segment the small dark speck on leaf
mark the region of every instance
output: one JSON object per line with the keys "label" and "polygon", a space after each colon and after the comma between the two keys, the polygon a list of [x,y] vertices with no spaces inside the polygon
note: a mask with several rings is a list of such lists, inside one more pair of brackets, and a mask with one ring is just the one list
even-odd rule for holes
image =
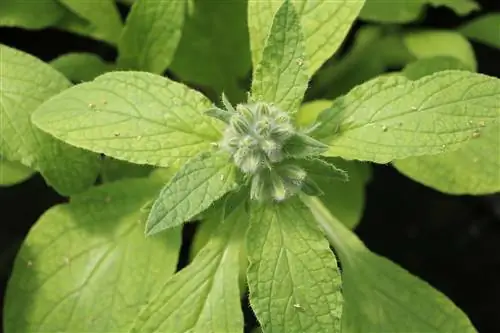
{"label": "small dark speck on leaf", "polygon": [[31,267],[33,265],[32,261],[28,261],[27,263],[27,267]]}
{"label": "small dark speck on leaf", "polygon": [[485,127],[486,123],[485,125],[485,121],[480,121],[479,124],[479,126],[484,127]]}
{"label": "small dark speck on leaf", "polygon": [[119,132],[115,132],[114,135],[116,137],[120,136],[120,133]]}
{"label": "small dark speck on leaf", "polygon": [[383,125],[382,128],[383,131],[386,132],[388,131],[388,127],[385,125]]}
{"label": "small dark speck on leaf", "polygon": [[108,195],[105,199],[105,203],[107,203],[111,202],[111,197],[109,196]]}
{"label": "small dark speck on leaf", "polygon": [[92,103],[89,103],[88,106],[90,109],[95,109],[96,107],[96,105]]}
{"label": "small dark speck on leaf", "polygon": [[480,132],[476,130],[476,131],[473,132],[472,136],[473,138],[477,138],[480,137]]}

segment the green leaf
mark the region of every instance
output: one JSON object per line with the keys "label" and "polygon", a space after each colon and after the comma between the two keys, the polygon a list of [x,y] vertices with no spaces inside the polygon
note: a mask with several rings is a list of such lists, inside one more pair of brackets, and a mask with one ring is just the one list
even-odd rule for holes
{"label": "green leaf", "polygon": [[209,207],[218,199],[228,192],[235,189],[236,185],[236,171],[233,165],[229,160],[229,156],[224,153],[214,153],[212,154],[203,154],[186,163],[162,190],[154,204],[148,219],[146,234],[151,235],[166,229],[180,225],[202,212]]}
{"label": "green leaf", "polygon": [[0,44],[0,79],[2,83],[0,111],[0,116],[2,120],[2,134],[0,138],[0,155],[11,161],[19,161],[24,165],[40,172],[49,185],[53,186],[58,192],[64,195],[72,194],[83,190],[93,184],[97,176],[99,165],[98,156],[75,148],[56,140],[32,126],[30,118],[34,110],[47,99],[69,87],[70,83],[59,73],[48,65],[30,55]]}
{"label": "green leaf", "polygon": [[2,0],[0,3],[0,26],[17,27],[27,29],[41,29],[46,28],[55,24],[66,14],[65,8],[55,0],[36,1],[16,0]]}
{"label": "green leaf", "polygon": [[[300,161],[299,164],[306,169],[308,175],[319,187],[323,193],[319,197],[328,209],[337,216],[343,220],[341,220],[349,229],[354,229],[360,221],[363,213],[365,198],[364,199],[365,176],[359,162],[347,161],[336,158],[328,158],[322,163],[315,163],[309,160]],[[333,170],[329,170],[329,165],[335,166]]]}
{"label": "green leaf", "polygon": [[113,46],[117,44],[116,36],[110,36],[108,32],[104,31],[87,20],[79,16],[68,9],[66,9],[66,13],[62,19],[55,24],[55,28],[58,29],[80,35],[85,37],[94,39],[105,42]]}
{"label": "green leaf", "polygon": [[219,333],[234,333],[243,332],[243,315],[241,309],[238,281],[240,260],[240,252],[248,218],[246,214],[244,202],[239,202],[237,206],[221,223],[208,242],[195,257],[194,261],[167,281],[157,294],[155,298],[141,311],[134,324],[131,332],[158,332],[181,333],[188,332]]}
{"label": "green leaf", "polygon": [[295,116],[295,123],[299,126],[305,128],[309,127],[314,124],[319,114],[323,111],[329,108],[333,103],[333,101],[327,100],[315,100],[302,104],[299,110]]}
{"label": "green leaf", "polygon": [[250,303],[262,327],[264,332],[311,333],[331,333],[340,332],[340,320],[342,308],[341,280],[336,261],[324,236],[316,226],[312,215],[304,205],[295,197],[279,205],[255,206],[251,207],[250,224],[246,240],[247,253],[250,262],[247,274],[250,292]]}
{"label": "green leaf", "polygon": [[469,41],[460,34],[454,31],[436,30],[429,30],[427,31],[420,31],[408,33],[403,36],[404,43],[410,53],[418,59],[439,56],[448,56],[456,58],[459,60],[471,70],[475,71],[477,67],[473,48]]}
{"label": "green leaf", "polygon": [[4,159],[0,157],[0,187],[5,186],[10,186],[24,181],[33,175],[34,171],[17,162],[11,162]]}
{"label": "green leaf", "polygon": [[91,1],[71,0],[57,0],[67,7],[72,12],[81,18],[89,22],[94,29],[99,30],[106,40],[112,41],[116,43],[121,33],[123,27],[119,13],[114,0],[102,0],[90,2]]}
{"label": "green leaf", "polygon": [[424,16],[426,6],[429,5],[435,7],[445,6],[453,10],[456,14],[464,16],[481,8],[474,0],[419,0],[392,2],[389,3],[385,0],[366,0],[366,3],[361,12],[360,18],[364,20],[385,23],[407,23],[415,21]]}
{"label": "green leaf", "polygon": [[492,47],[500,49],[500,36],[498,33],[498,28],[500,25],[500,13],[490,13],[477,18],[465,24],[459,28],[459,32],[465,36],[473,40],[478,42],[483,43]]}
{"label": "green leaf", "polygon": [[462,311],[458,308],[444,295],[426,283],[390,261],[369,251],[357,236],[349,230],[336,218],[331,215],[318,198],[305,197],[304,200],[311,209],[319,223],[323,228],[339,256],[342,266],[342,287],[344,298],[344,311],[342,317],[342,332],[357,333],[371,332],[376,333],[399,332],[417,333],[426,332],[456,332],[471,333],[476,332],[470,321]]}
{"label": "green leaf", "polygon": [[299,18],[291,2],[286,0],[277,12],[274,18],[269,37],[264,47],[262,60],[256,68],[252,84],[252,98],[258,101],[275,102],[282,110],[293,113],[298,109],[308,85],[308,76],[305,70],[304,55],[304,46]]}
{"label": "green leaf", "polygon": [[111,158],[105,158],[102,165],[101,175],[103,182],[110,182],[118,180],[125,178],[139,178],[146,177],[152,172],[154,168],[148,165],[143,165],[130,163],[115,159]]}
{"label": "green leaf", "polygon": [[492,194],[500,191],[500,143],[499,139],[500,127],[498,123],[492,123],[483,130],[478,138],[467,143],[457,151],[433,156],[424,156],[416,158],[411,158],[395,161],[394,165],[400,172],[414,180],[425,185],[446,193],[453,194],[470,194],[477,195]]}
{"label": "green leaf", "polygon": [[140,210],[141,205],[154,196],[162,184],[142,179],[118,182],[98,187],[72,198],[70,203],[56,206],[46,212],[30,231],[16,259],[12,276],[8,285],[4,310],[4,327],[7,332],[123,332],[128,330],[138,312],[157,292],[167,277],[175,272],[180,244],[180,229],[175,229],[156,237],[145,239],[143,233],[145,213]]}
{"label": "green leaf", "polygon": [[[298,16],[299,16],[304,37],[307,71],[310,77],[316,72],[326,60],[332,56],[340,46],[364,4],[366,0],[340,0],[336,1],[326,0],[313,1],[293,0]],[[252,62],[255,66],[261,62],[263,51],[275,14],[284,1],[268,0],[248,0],[248,22],[252,55]]]}
{"label": "green leaf", "polygon": [[483,128],[481,121],[489,127],[499,118],[498,106],[500,95],[500,80],[489,76],[462,71],[442,71],[415,81],[410,81],[398,76],[377,78],[357,87],[346,95],[336,100],[331,108],[320,115],[319,120],[322,124],[313,134],[314,137],[330,145],[330,149],[324,155],[382,163],[413,156],[430,155],[448,152],[458,149],[464,143],[479,136]]}
{"label": "green leaf", "polygon": [[219,140],[221,124],[202,113],[210,107],[211,103],[207,98],[183,85],[157,75],[141,72],[113,72],[101,76],[91,82],[78,85],[61,93],[39,107],[32,119],[35,124],[43,130],[72,145],[100,153],[119,159],[138,164],[147,164],[165,167],[181,165],[200,152],[210,149],[211,143]]}
{"label": "green leaf", "polygon": [[178,45],[181,35],[184,19],[186,1],[168,1],[146,0],[140,0],[135,2],[127,18],[125,26],[118,45],[119,56],[118,59],[118,66],[122,68],[134,69],[148,71],[153,73],[162,74],[171,62]]}
{"label": "green leaf", "polygon": [[463,70],[465,71],[470,70],[468,66],[464,65],[461,61],[456,58],[448,56],[437,56],[435,57],[427,58],[423,58],[413,62],[409,64],[403,69],[402,74],[408,78],[412,80],[416,80],[428,75],[431,75],[435,73],[440,71],[451,70]]}
{"label": "green leaf", "polygon": [[233,102],[238,102],[246,99],[245,91],[239,86],[239,82],[246,77],[251,67],[247,22],[247,0],[221,1],[194,0],[189,2],[189,7],[184,28],[179,46],[170,69],[183,80],[192,83],[209,87],[214,90],[215,96],[219,97],[224,91]]}
{"label": "green leaf", "polygon": [[113,70],[115,67],[113,64],[105,62],[97,55],[90,53],[67,53],[51,61],[51,66],[67,77],[71,82],[79,83],[87,81],[91,81],[100,75]]}

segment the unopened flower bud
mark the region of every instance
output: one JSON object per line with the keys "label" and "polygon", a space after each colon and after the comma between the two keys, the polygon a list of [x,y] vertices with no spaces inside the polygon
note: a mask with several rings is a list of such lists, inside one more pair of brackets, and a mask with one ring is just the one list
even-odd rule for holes
{"label": "unopened flower bud", "polygon": [[256,172],[262,167],[263,163],[262,153],[258,151],[252,151],[242,158],[240,164],[238,164],[240,168],[244,173],[248,173],[252,174]]}
{"label": "unopened flower bud", "polygon": [[272,126],[270,119],[265,118],[256,122],[255,127],[255,131],[259,136],[263,137],[267,137],[270,135]]}
{"label": "unopened flower bud", "polygon": [[261,148],[272,163],[280,162],[283,158],[283,155],[281,151],[281,146],[276,143],[275,141],[271,140],[266,140],[261,143]]}
{"label": "unopened flower bud", "polygon": [[243,116],[246,120],[250,122],[254,120],[255,117],[252,111],[247,106],[240,104],[236,107],[237,112]]}
{"label": "unopened flower bud", "polygon": [[280,177],[279,177],[275,172],[271,173],[271,194],[275,201],[282,201],[286,198],[287,194],[287,191],[284,183],[281,177]]}
{"label": "unopened flower bud", "polygon": [[279,124],[272,128],[271,133],[272,138],[281,142],[284,142],[294,134],[294,130],[292,126],[290,124],[286,123],[284,124]]}
{"label": "unopened flower bud", "polygon": [[303,182],[306,178],[307,176],[307,172],[303,169],[295,165],[287,164],[289,165],[282,166],[280,169],[280,174],[285,180],[285,181],[297,186],[301,186]]}
{"label": "unopened flower bud", "polygon": [[232,128],[234,128],[235,131],[240,134],[244,134],[248,133],[249,129],[249,125],[247,121],[242,117],[238,115],[235,115],[231,117],[230,124]]}

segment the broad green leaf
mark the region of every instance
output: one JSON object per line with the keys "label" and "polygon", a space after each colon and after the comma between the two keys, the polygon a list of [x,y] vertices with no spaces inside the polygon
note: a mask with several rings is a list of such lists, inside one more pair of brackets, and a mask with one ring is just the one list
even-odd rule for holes
{"label": "broad green leaf", "polygon": [[2,134],[0,138],[0,154],[8,160],[13,161],[19,161],[26,166],[40,172],[47,182],[63,195],[72,194],[83,190],[92,185],[97,176],[99,165],[98,156],[67,145],[55,139],[33,127],[30,118],[35,109],[46,100],[69,87],[70,83],[58,72],[46,64],[30,55],[0,44],[0,79],[2,83],[2,88],[0,92],[0,116],[2,120]]}
{"label": "broad green leaf", "polygon": [[130,163],[115,159],[111,158],[105,158],[102,165],[101,177],[104,182],[109,182],[114,181],[125,178],[137,178],[146,177],[152,172],[154,168],[148,165],[143,165]]}
{"label": "broad green leaf", "polygon": [[269,36],[264,47],[262,61],[257,65],[252,84],[252,98],[259,101],[273,102],[283,110],[292,113],[298,109],[308,85],[308,76],[305,69],[304,46],[299,18],[291,2],[286,0],[275,15]]}
{"label": "broad green leaf", "polygon": [[239,81],[245,78],[250,71],[251,64],[247,25],[247,0],[219,1],[195,0],[191,1],[180,43],[170,68],[175,74],[179,76],[182,80],[209,87],[214,90],[217,98],[224,92],[234,102],[239,102],[246,99],[245,91],[239,87]]}
{"label": "broad green leaf", "polygon": [[240,252],[248,218],[246,214],[244,202],[240,202],[234,210],[226,216],[208,242],[201,250],[190,264],[168,280],[162,288],[157,292],[157,296],[140,312],[130,332],[158,332],[181,333],[187,332],[220,333],[234,333],[243,332],[243,315],[241,309],[238,281],[240,261]]}
{"label": "broad green leaf", "polygon": [[146,0],[140,0],[135,2],[128,16],[123,33],[118,44],[118,66],[122,68],[134,69],[148,71],[153,73],[162,74],[169,65],[177,48],[181,35],[184,19],[186,1],[168,1]]}
{"label": "broad green leaf", "polygon": [[112,41],[116,43],[122,31],[122,24],[120,16],[114,0],[85,1],[77,0],[57,0],[71,11],[81,18],[89,22],[91,26],[97,30],[99,30],[106,40]]}
{"label": "broad green leaf", "polygon": [[400,172],[416,181],[445,193],[456,194],[469,194],[478,195],[489,194],[500,192],[500,125],[497,123],[489,126],[482,131],[480,137],[465,144],[459,150],[448,153],[431,156],[425,156],[394,161],[394,165]]}
{"label": "broad green leaf", "polygon": [[219,140],[221,124],[203,114],[205,110],[211,107],[211,103],[207,98],[183,85],[157,75],[141,72],[113,72],[101,76],[91,82],[78,85],[67,90],[43,104],[33,115],[32,121],[43,130],[72,145],[100,153],[119,159],[138,164],[148,164],[164,167],[181,165],[200,152],[211,148],[211,143]]}
{"label": "broad green leaf", "polygon": [[475,41],[483,43],[492,47],[500,49],[500,34],[497,32],[500,28],[500,13],[490,13],[477,18],[465,24],[459,28],[459,32],[460,32],[465,36]]}
{"label": "broad green leaf", "polygon": [[408,78],[412,80],[416,80],[428,75],[431,75],[435,73],[440,71],[451,70],[462,70],[466,71],[471,69],[466,65],[464,65],[461,61],[456,58],[448,56],[435,56],[437,57],[424,58],[420,59],[409,64],[403,69],[402,74]]}
{"label": "broad green leaf", "polygon": [[115,66],[102,60],[99,56],[91,53],[67,53],[51,61],[50,65],[63,74],[71,81],[75,83],[79,83],[93,80],[98,76],[113,70]]}
{"label": "broad green leaf", "polygon": [[439,56],[450,56],[458,59],[471,70],[475,71],[477,67],[473,48],[466,38],[454,31],[436,30],[430,30],[428,31],[418,31],[405,34],[403,38],[404,43],[410,53],[418,59]]}
{"label": "broad green leaf", "polygon": [[386,0],[366,0],[366,3],[361,12],[360,18],[364,20],[373,21],[383,23],[408,23],[420,19],[424,14],[426,6],[430,5],[434,7],[438,7],[445,6],[453,10],[456,14],[464,16],[481,8],[474,0],[422,0],[400,1],[387,2]]}
{"label": "broad green leaf", "polygon": [[[305,44],[305,50],[307,66],[307,71],[310,77],[320,68],[323,63],[335,53],[343,41],[364,4],[366,0],[320,0],[316,1],[308,0],[294,0],[293,3],[300,18]],[[253,65],[256,66],[261,62],[263,50],[276,12],[284,0],[248,0],[248,22]]]}
{"label": "broad green leaf", "polygon": [[331,333],[340,332],[340,320],[342,309],[341,278],[337,267],[337,263],[328,243],[314,222],[314,218],[306,207],[295,197],[281,204],[251,207],[250,226],[246,238],[246,243],[249,265],[247,276],[250,292],[250,302],[264,332],[311,333]]}
{"label": "broad green leaf", "polygon": [[458,149],[461,145],[480,136],[484,126],[489,127],[499,119],[500,80],[489,76],[462,71],[442,71],[415,81],[410,81],[402,77],[394,76],[377,78],[357,87],[346,95],[334,101],[333,106],[318,117],[322,124],[312,135],[330,145],[330,149],[324,155],[382,163],[414,156],[431,155],[448,152]]}
{"label": "broad green leaf", "polygon": [[35,1],[17,0],[2,0],[0,3],[0,26],[17,27],[27,29],[42,29],[54,25],[66,14],[66,10],[61,4],[54,0]]}
{"label": "broad green leaf", "polygon": [[146,231],[146,235],[151,235],[166,229],[180,225],[202,212],[209,207],[218,199],[228,192],[235,189],[236,185],[236,171],[234,166],[229,160],[229,156],[224,153],[215,153],[211,154],[203,154],[194,158],[181,168],[166,186],[162,190],[153,206],[149,216]]}
{"label": "broad green leaf", "polygon": [[153,238],[144,238],[143,230],[146,214],[140,207],[160,189],[161,183],[142,179],[123,181],[96,187],[71,199],[70,203],[56,206],[46,211],[29,233],[16,259],[12,276],[8,285],[4,310],[4,328],[8,332],[127,332],[139,310],[155,295],[166,279],[175,271],[180,243],[180,229],[175,229]]}
{"label": "broad green leaf", "polygon": [[5,186],[10,186],[24,181],[33,175],[34,171],[17,162],[11,162],[4,159],[0,157],[0,187]]}
{"label": "broad green leaf", "polygon": [[351,333],[362,333],[371,332],[375,333],[402,332],[414,333],[431,332],[456,332],[471,333],[476,332],[470,321],[462,311],[458,308],[444,295],[426,283],[390,261],[368,250],[359,238],[328,212],[317,198],[308,197],[304,199],[315,215],[318,222],[323,228],[339,256],[342,266],[342,289],[345,303],[342,318],[342,332]]}

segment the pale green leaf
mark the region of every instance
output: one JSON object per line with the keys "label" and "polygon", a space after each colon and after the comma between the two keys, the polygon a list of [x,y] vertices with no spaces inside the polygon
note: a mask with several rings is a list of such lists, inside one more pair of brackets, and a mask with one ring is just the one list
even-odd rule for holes
{"label": "pale green leaf", "polygon": [[444,295],[426,283],[390,261],[369,251],[357,236],[348,229],[325,209],[318,198],[304,197],[304,200],[314,213],[317,220],[324,230],[339,256],[342,266],[342,288],[345,302],[342,318],[342,332],[349,333],[393,333],[406,332],[411,333],[434,332],[452,332],[471,333],[476,332],[470,321],[462,311],[458,308]]}
{"label": "pale green leaf", "polygon": [[4,310],[4,328],[8,332],[127,332],[139,310],[155,295],[166,279],[175,271],[180,243],[180,229],[175,229],[156,237],[144,238],[143,230],[146,213],[140,209],[144,202],[152,198],[162,184],[142,179],[118,182],[97,187],[71,199],[71,203],[55,206],[46,212],[30,231],[16,259],[13,272],[8,285]]}
{"label": "pale green leaf", "polygon": [[0,3],[0,26],[17,27],[27,29],[42,29],[56,24],[67,12],[63,6],[55,0],[36,1],[16,0],[2,0]]}
{"label": "pale green leaf", "polygon": [[188,221],[192,218],[206,209],[226,193],[232,190],[237,186],[236,181],[236,171],[234,166],[230,161],[229,156],[224,153],[214,153],[212,154],[203,154],[194,158],[181,168],[166,186],[162,190],[153,206],[149,216],[146,231],[146,235],[151,235],[166,229],[174,227]]}
{"label": "pale green leaf", "polygon": [[245,91],[239,87],[239,83],[250,71],[251,66],[247,22],[247,0],[218,1],[194,0],[189,2],[190,5],[180,43],[170,69],[183,80],[192,83],[209,87],[215,91],[217,98],[224,92],[235,103],[246,99]]}
{"label": "pale green leaf", "polygon": [[71,82],[79,83],[92,80],[98,76],[113,70],[115,66],[102,60],[99,56],[91,53],[69,53],[58,57],[50,62],[51,66],[67,77]]}
{"label": "pale green leaf", "polygon": [[114,0],[85,1],[77,0],[57,0],[62,4],[66,6],[69,10],[81,18],[89,22],[94,29],[99,30],[106,40],[112,41],[116,43],[122,31],[122,25],[121,18]]}
{"label": "pale green leaf", "polygon": [[165,167],[182,164],[200,152],[210,149],[211,143],[219,140],[221,124],[202,113],[211,106],[211,102],[201,94],[183,85],[157,75],[141,72],[113,72],[101,76],[91,82],[78,85],[67,90],[43,104],[34,114],[32,120],[43,130],[72,145],[105,154],[111,157],[138,164],[147,164]]}
{"label": "pale green leaf", "polygon": [[269,36],[264,47],[262,60],[256,67],[252,84],[252,99],[259,101],[273,102],[284,111],[293,113],[298,109],[308,85],[308,76],[305,69],[304,46],[299,17],[290,1],[285,1],[275,15]]}
{"label": "pale green leaf", "polygon": [[416,158],[411,158],[395,161],[394,165],[400,172],[416,181],[445,193],[456,194],[470,194],[477,195],[492,194],[500,191],[500,126],[498,122],[496,124],[492,124],[483,130],[478,138],[467,143],[457,151],[433,156],[424,156]]}
{"label": "pale green leaf", "polygon": [[241,309],[238,281],[240,261],[240,250],[242,246],[248,218],[246,214],[244,202],[239,202],[236,208],[221,221],[217,229],[211,236],[207,244],[203,247],[190,264],[167,281],[150,304],[141,311],[135,322],[131,331],[139,333],[145,332],[194,333],[243,333],[243,315]]}
{"label": "pale green leaf", "polygon": [[373,21],[383,23],[407,23],[418,20],[424,16],[425,10],[427,5],[438,7],[445,6],[451,9],[458,15],[466,15],[481,8],[474,0],[425,0],[395,1],[389,2],[386,0],[366,0],[366,3],[361,12],[360,18],[364,20]]}
{"label": "pale green leaf", "polygon": [[[302,29],[304,35],[307,70],[310,77],[320,68],[323,63],[335,53],[343,41],[366,0],[340,0],[336,1],[326,0],[313,1],[309,0],[294,0],[293,3],[300,18]],[[250,40],[252,55],[252,62],[255,66],[260,63],[264,47],[275,15],[283,0],[249,0],[248,11],[248,22],[250,34]]]}
{"label": "pale green leaf", "polygon": [[40,172],[47,182],[63,195],[67,195],[81,191],[94,183],[99,167],[98,156],[75,148],[56,140],[32,126],[30,118],[35,109],[46,100],[69,87],[70,83],[59,73],[48,65],[30,55],[0,44],[0,79],[2,83],[0,109],[2,133],[0,137],[0,155],[11,161],[19,161],[26,166]]}
{"label": "pale green leaf", "polygon": [[448,152],[458,149],[462,144],[479,136],[483,129],[482,122],[488,127],[499,120],[500,80],[489,76],[462,71],[442,71],[415,81],[410,81],[402,77],[394,76],[377,78],[357,87],[346,95],[336,100],[331,108],[320,115],[319,120],[322,124],[312,135],[330,145],[330,149],[324,155],[382,163],[414,156],[431,155]]}
{"label": "pale green leaf", "polygon": [[465,24],[459,28],[459,32],[460,32],[465,36],[475,41],[483,43],[492,47],[500,49],[500,36],[499,32],[500,28],[500,13],[491,13],[477,18]]}
{"label": "pale green leaf", "polygon": [[179,1],[138,0],[134,3],[127,19],[123,33],[118,44],[118,66],[122,68],[134,69],[148,71],[153,73],[162,74],[171,62],[178,45],[181,35],[184,20],[186,1]]}
{"label": "pale green leaf", "polygon": [[473,48],[469,41],[460,34],[454,31],[438,30],[429,30],[427,31],[420,31],[408,33],[403,36],[403,41],[409,52],[418,59],[439,56],[448,56],[456,58],[459,60],[471,70],[475,71],[477,67]]}
{"label": "pale green leaf", "polygon": [[471,70],[468,66],[464,65],[461,61],[456,58],[448,56],[435,56],[437,57],[424,58],[420,59],[409,64],[403,69],[402,74],[408,78],[412,80],[416,80],[428,75],[431,75],[437,72],[447,70]]}
{"label": "pale green leaf", "polygon": [[114,181],[125,178],[139,178],[146,177],[152,172],[154,168],[148,165],[143,165],[130,163],[123,161],[111,158],[106,157],[102,164],[101,177],[104,182],[109,182]]}
{"label": "pale green leaf", "polygon": [[33,175],[34,171],[17,162],[11,162],[4,159],[0,157],[0,187],[5,186],[10,186],[24,181]]}
{"label": "pale green leaf", "polygon": [[249,265],[247,276],[250,292],[250,304],[265,332],[309,333],[333,333],[340,332],[340,320],[342,308],[341,279],[336,260],[325,238],[314,222],[314,218],[305,206],[295,197],[279,205],[257,206],[251,207],[250,224],[246,239],[246,243]]}
{"label": "pale green leaf", "polygon": [[295,123],[299,126],[305,128],[312,126],[315,122],[319,114],[323,111],[329,108],[333,103],[333,101],[327,100],[315,100],[302,104],[299,110],[295,115]]}

